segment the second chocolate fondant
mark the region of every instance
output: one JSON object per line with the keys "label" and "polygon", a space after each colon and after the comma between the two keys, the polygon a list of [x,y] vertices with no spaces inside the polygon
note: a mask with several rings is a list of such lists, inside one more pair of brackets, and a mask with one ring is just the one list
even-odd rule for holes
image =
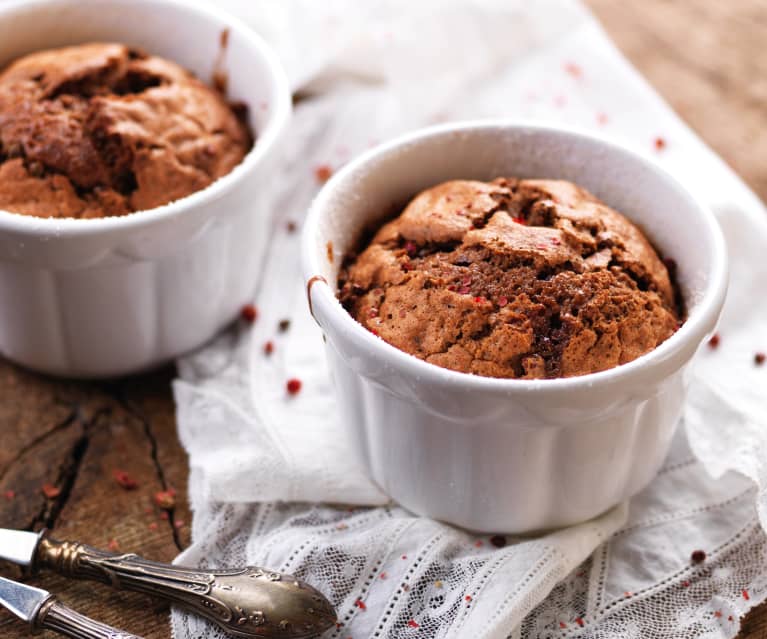
{"label": "second chocolate fondant", "polygon": [[204,188],[239,164],[253,143],[248,130],[220,93],[210,88],[176,63],[113,43],[95,43],[33,53],[14,62],[0,74],[0,208],[31,216],[88,218],[114,216],[157,207]]}

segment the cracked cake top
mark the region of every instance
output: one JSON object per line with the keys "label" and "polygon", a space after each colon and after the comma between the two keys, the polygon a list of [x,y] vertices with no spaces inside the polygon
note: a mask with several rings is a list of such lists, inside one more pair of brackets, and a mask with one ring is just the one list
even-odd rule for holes
{"label": "cracked cake top", "polygon": [[339,277],[339,298],[351,315],[365,327],[398,348],[431,363],[458,371],[499,378],[551,378],[575,376],[600,371],[631,361],[659,345],[677,330],[681,316],[668,269],[641,231],[626,218],[571,182],[501,178],[488,182],[457,180],[444,183],[418,194],[398,217],[382,226],[359,255],[348,255]]}
{"label": "cracked cake top", "polygon": [[219,93],[173,62],[114,43],[93,43],[34,53],[17,60],[0,73],[0,208],[31,216],[88,218],[121,215],[162,205],[200,190],[235,168],[253,144],[247,126]]}

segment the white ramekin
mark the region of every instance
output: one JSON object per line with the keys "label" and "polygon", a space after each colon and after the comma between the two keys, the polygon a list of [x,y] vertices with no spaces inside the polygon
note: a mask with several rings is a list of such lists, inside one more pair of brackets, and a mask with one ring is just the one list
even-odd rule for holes
{"label": "white ramekin", "polygon": [[235,317],[240,307],[252,297],[268,235],[269,215],[264,209],[262,179],[290,115],[290,92],[278,60],[261,38],[238,20],[209,6],[171,0],[13,0],[0,3],[0,67],[23,54],[42,49],[91,41],[113,41],[126,43],[175,61],[209,82],[221,53],[222,31],[229,33],[222,60],[228,79],[228,98],[247,103],[256,145],[236,169],[205,189],[168,205],[122,217],[84,220],[36,218],[0,211],[0,353],[24,366],[54,374],[85,377],[112,376],[149,368],[201,344]]}
{"label": "white ramekin", "polygon": [[[335,175],[316,198],[304,228],[302,251],[312,313],[324,332],[345,431],[354,442],[359,462],[386,493],[412,511],[475,530],[520,533],[562,526],[589,519],[641,490],[657,472],[668,450],[686,392],[688,363],[715,326],[726,294],[727,269],[725,244],[713,214],[655,163],[620,146],[588,134],[550,126],[501,122],[484,122],[440,126],[411,134],[364,154]],[[682,291],[690,317],[677,333],[652,352],[628,364],[596,374],[556,380],[503,380],[470,375],[436,367],[401,351],[368,332],[346,312],[336,298],[337,273],[344,254],[353,247],[362,229],[380,223],[383,216],[424,188],[455,178],[489,179],[499,176],[558,178],[575,181],[640,224],[663,254],[677,260]]]}

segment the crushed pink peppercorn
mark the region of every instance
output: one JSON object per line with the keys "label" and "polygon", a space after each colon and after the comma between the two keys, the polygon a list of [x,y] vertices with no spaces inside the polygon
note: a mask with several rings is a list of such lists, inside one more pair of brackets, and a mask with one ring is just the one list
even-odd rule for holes
{"label": "crushed pink peppercorn", "polygon": [[138,484],[127,472],[120,470],[116,470],[112,473],[115,480],[123,489],[128,490],[133,490],[138,488]]}
{"label": "crushed pink peppercorn", "polygon": [[47,499],[54,499],[59,496],[61,492],[60,488],[57,487],[50,483],[44,483],[41,489],[43,493]]}
{"label": "crushed pink peppercorn", "polygon": [[170,510],[174,508],[176,503],[175,499],[176,495],[175,491],[172,489],[168,489],[170,490],[158,491],[154,496],[155,503],[164,510]]}
{"label": "crushed pink peppercorn", "polygon": [[317,166],[314,170],[315,177],[318,182],[323,183],[327,181],[332,176],[333,172],[332,168],[328,164],[323,164]]}
{"label": "crushed pink peppercorn", "polygon": [[299,379],[295,378],[290,378],[286,383],[286,389],[289,395],[295,395],[299,393],[302,387],[302,383]]}
{"label": "crushed pink peppercorn", "polygon": [[251,324],[255,322],[257,318],[258,314],[257,308],[252,304],[246,304],[241,308],[240,315],[242,319]]}
{"label": "crushed pink peppercorn", "polygon": [[576,78],[582,77],[582,70],[580,66],[572,62],[568,62],[564,64],[564,68],[567,73]]}

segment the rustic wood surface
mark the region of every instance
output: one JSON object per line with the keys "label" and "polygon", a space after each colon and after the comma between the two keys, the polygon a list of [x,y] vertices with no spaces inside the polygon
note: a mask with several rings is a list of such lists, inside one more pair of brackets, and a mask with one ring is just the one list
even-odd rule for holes
{"label": "rustic wood surface", "polygon": [[[45,527],[53,530],[57,538],[85,541],[99,547],[133,551],[156,560],[171,561],[189,541],[190,514],[186,506],[187,460],[175,434],[174,408],[169,386],[174,371],[166,370],[138,378],[108,383],[77,383],[48,379],[0,361],[0,526],[35,530]],[[167,607],[139,595],[121,593],[92,582],[69,582],[48,573],[27,581],[53,592],[78,611],[148,638],[169,637]],[[3,611],[0,615],[0,636],[13,639],[29,636],[28,628]],[[177,490],[177,508],[163,512],[155,503],[155,493],[172,488]],[[125,490],[114,478],[115,471],[123,471],[139,485],[133,490]],[[22,571],[9,565],[1,565],[0,574],[19,579]],[[60,493],[49,499],[42,493],[43,484],[52,484]]]}
{"label": "rustic wood surface", "polygon": [[[157,560],[171,560],[189,541],[190,514],[186,506],[186,457],[176,438],[170,383],[174,372],[170,369],[133,379],[104,383],[81,383],[49,379],[0,361],[0,526],[32,529],[53,528],[58,537],[84,540],[105,547],[111,543]],[[767,2],[756,0],[671,2],[667,0],[586,0],[623,51],[689,124],[744,177],[763,199],[767,199],[767,59],[762,45],[767,41]],[[56,593],[80,611],[150,639],[168,638],[167,608],[138,595],[118,593],[104,586],[83,582],[67,582],[55,576],[45,575],[28,580]],[[767,608],[764,604],[742,620],[741,639],[767,638]],[[28,636],[28,629],[4,612],[0,612],[0,636],[17,639]],[[154,493],[172,487],[178,491],[177,506],[166,519],[153,500]],[[114,478],[114,471],[126,471],[139,485],[135,490],[124,490]],[[0,564],[0,574],[18,579],[22,574],[14,567]],[[40,488],[47,482],[61,490],[54,498],[47,498]]]}

